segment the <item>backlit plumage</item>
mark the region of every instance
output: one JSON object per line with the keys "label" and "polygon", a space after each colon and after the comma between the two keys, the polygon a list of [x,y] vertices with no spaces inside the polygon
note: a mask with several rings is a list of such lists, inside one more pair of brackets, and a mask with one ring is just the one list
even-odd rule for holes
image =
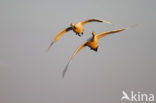
{"label": "backlit plumage", "polygon": [[80,22],[76,24],[72,23],[71,22],[70,27],[67,28],[62,31],[58,34],[57,35],[52,42],[48,48],[49,51],[50,49],[55,42],[64,34],[69,31],[72,30],[77,34],[75,35],[81,36],[82,35],[84,30],[83,27],[86,23],[93,22],[104,22],[109,24],[113,24],[111,22],[104,20],[94,19],[91,19],[87,20]]}
{"label": "backlit plumage", "polygon": [[69,67],[69,65],[77,53],[81,50],[86,46],[87,46],[91,49],[95,51],[99,50],[98,49],[98,40],[103,37],[109,34],[117,33],[130,28],[131,27],[126,27],[128,28],[119,29],[106,32],[100,33],[102,34],[95,35],[95,34],[93,31],[92,34],[93,35],[91,39],[87,41],[78,48],[73,55],[66,66],[63,72],[63,77],[64,77],[68,67]]}

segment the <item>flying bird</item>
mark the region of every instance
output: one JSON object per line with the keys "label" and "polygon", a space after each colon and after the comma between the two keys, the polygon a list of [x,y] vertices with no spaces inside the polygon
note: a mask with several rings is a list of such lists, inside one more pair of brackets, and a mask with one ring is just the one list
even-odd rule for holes
{"label": "flying bird", "polygon": [[72,60],[78,52],[82,49],[87,46],[92,50],[96,51],[97,52],[99,46],[98,45],[98,40],[107,35],[110,34],[121,32],[121,31],[129,29],[131,27],[128,27],[120,29],[104,32],[100,34],[96,35],[95,36],[95,32],[92,32],[92,38],[91,38],[88,40],[77,49],[69,61],[65,68],[63,72],[63,77],[64,77],[68,67]]}
{"label": "flying bird", "polygon": [[94,19],[90,19],[88,20],[87,20],[80,22],[76,24],[72,23],[71,22],[70,27],[67,28],[62,31],[58,34],[56,36],[48,48],[49,51],[50,49],[55,42],[64,34],[69,31],[73,30],[76,34],[76,35],[80,36],[83,35],[83,31],[84,31],[83,27],[86,23],[93,22],[103,22],[114,25],[110,22],[105,20]]}

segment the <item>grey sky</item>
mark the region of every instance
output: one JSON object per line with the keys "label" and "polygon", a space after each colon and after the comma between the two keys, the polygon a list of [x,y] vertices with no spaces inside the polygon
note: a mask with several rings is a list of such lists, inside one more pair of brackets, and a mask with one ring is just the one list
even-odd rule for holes
{"label": "grey sky", "polygon": [[[15,0],[0,0],[0,12],[1,16],[0,23],[0,96],[0,103],[109,103],[119,103],[122,95],[122,90],[129,91],[141,91],[147,93],[152,93],[156,95],[156,85],[155,81],[156,65],[156,48],[155,44],[156,38],[155,26],[156,10],[156,0],[79,0],[75,1],[69,0]],[[87,47],[78,53],[69,67],[64,80],[62,77],[62,72],[70,58],[76,49],[91,36],[91,32],[93,31],[97,34],[107,31],[129,26],[135,24],[139,24],[136,27],[119,33],[102,38],[99,42],[99,47],[98,52],[90,51]],[[76,36],[73,32],[69,32],[60,38],[53,46],[49,52],[46,51],[52,39],[64,28],[68,27],[71,22],[76,23],[83,20],[89,19],[91,18],[95,18],[108,20],[117,25],[116,27],[103,23],[92,23],[85,25],[84,36],[80,37]]]}

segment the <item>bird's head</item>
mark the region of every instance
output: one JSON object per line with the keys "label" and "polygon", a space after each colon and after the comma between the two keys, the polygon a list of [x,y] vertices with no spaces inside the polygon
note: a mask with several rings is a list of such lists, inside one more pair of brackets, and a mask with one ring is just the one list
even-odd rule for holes
{"label": "bird's head", "polygon": [[92,32],[93,38],[95,36],[95,32]]}
{"label": "bird's head", "polygon": [[69,25],[73,28],[75,28],[75,25],[76,24],[72,23]]}

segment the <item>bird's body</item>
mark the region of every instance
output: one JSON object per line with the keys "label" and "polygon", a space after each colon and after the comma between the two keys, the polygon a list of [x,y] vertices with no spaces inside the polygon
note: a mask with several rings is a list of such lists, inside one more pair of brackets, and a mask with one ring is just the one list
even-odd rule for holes
{"label": "bird's body", "polygon": [[94,19],[90,19],[88,20],[87,20],[80,22],[76,24],[72,23],[71,22],[70,27],[67,28],[62,31],[58,34],[57,35],[52,42],[49,47],[48,50],[50,50],[50,49],[55,42],[64,34],[67,32],[72,30],[72,31],[76,33],[76,35],[80,36],[83,35],[83,31],[84,31],[83,27],[86,23],[93,22],[104,22],[109,24],[113,24],[105,20]]}
{"label": "bird's body", "polygon": [[74,27],[73,30],[77,35],[81,36],[82,33],[83,35],[84,28],[83,30],[83,25],[80,23],[79,23],[75,25],[75,29]]}
{"label": "bird's body", "polygon": [[91,50],[97,51],[98,49],[98,40],[96,36],[94,35],[91,40],[87,42],[87,46],[90,47]]}
{"label": "bird's body", "polygon": [[73,55],[65,68],[63,72],[63,78],[65,74],[69,65],[74,57],[75,57],[76,54],[86,46],[87,46],[91,49],[95,51],[97,51],[99,46],[98,45],[98,40],[103,37],[109,34],[111,34],[123,31],[124,30],[128,29],[131,27],[126,27],[128,28],[119,29],[106,32],[96,35],[94,34],[96,33],[92,32],[92,38],[88,40],[77,49]]}

